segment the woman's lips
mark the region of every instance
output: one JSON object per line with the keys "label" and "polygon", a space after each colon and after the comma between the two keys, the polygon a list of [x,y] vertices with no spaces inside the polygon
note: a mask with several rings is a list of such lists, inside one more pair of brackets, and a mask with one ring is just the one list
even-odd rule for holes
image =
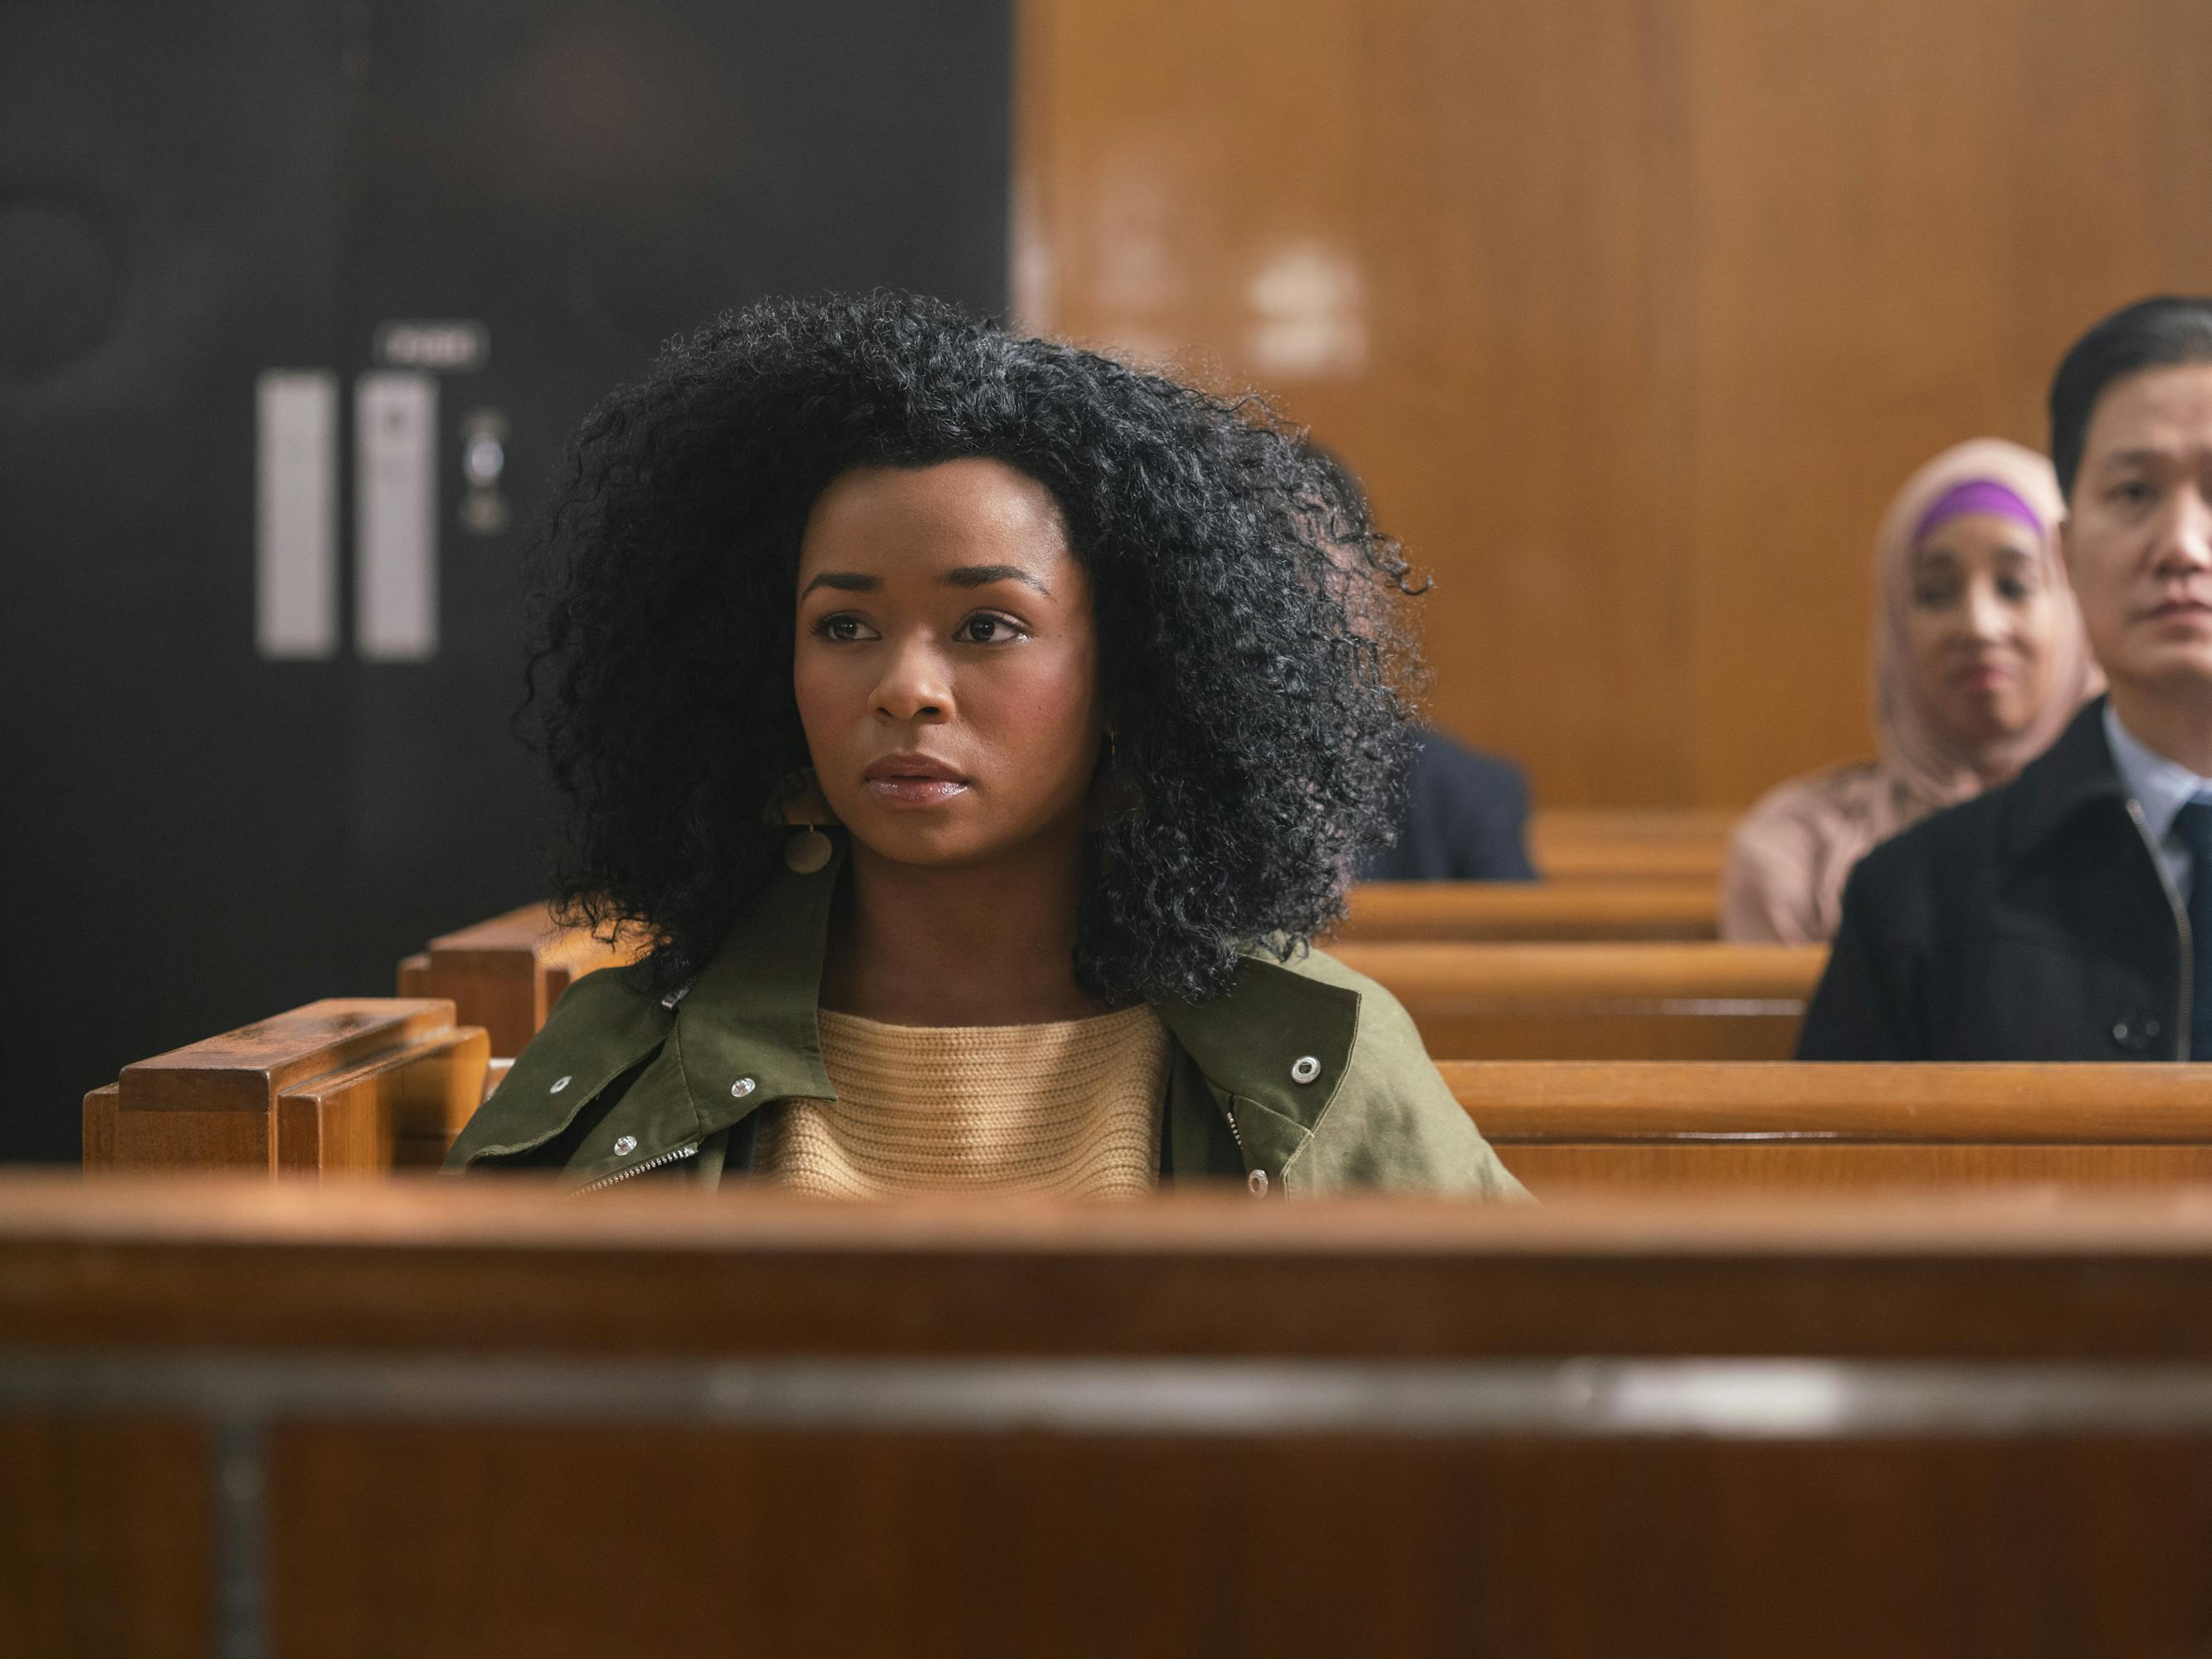
{"label": "woman's lips", "polygon": [[969,783],[945,764],[923,757],[890,757],[872,764],[863,773],[863,786],[872,797],[890,805],[925,807],[940,805],[968,792]]}
{"label": "woman's lips", "polygon": [[969,785],[959,780],[944,777],[892,775],[864,779],[864,786],[871,796],[888,805],[908,807],[927,807],[940,805],[968,792]]}
{"label": "woman's lips", "polygon": [[1990,691],[1998,690],[2009,683],[2013,677],[2012,671],[2004,665],[1996,664],[1972,665],[1959,671],[1954,677],[1958,684],[1968,690],[1978,691]]}

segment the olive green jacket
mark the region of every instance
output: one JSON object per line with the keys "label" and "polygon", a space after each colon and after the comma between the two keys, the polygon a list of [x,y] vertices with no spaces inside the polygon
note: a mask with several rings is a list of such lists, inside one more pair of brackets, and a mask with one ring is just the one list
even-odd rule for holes
{"label": "olive green jacket", "polygon": [[[557,1169],[570,1184],[592,1188],[651,1172],[696,1175],[712,1184],[726,1171],[750,1170],[760,1107],[787,1097],[836,1098],[821,1054],[816,1015],[829,917],[842,858],[812,876],[780,875],[702,972],[678,993],[655,997],[622,969],[605,969],[576,981],[450,1151],[448,1170],[508,1167]],[[1248,957],[1226,995],[1204,1005],[1155,1004],[1174,1042],[1162,1133],[1162,1177],[1241,1179],[1253,1193],[1301,1195],[1364,1187],[1462,1192],[1491,1199],[1526,1197],[1443,1084],[1403,1007],[1381,987],[1317,951],[1288,964]]]}

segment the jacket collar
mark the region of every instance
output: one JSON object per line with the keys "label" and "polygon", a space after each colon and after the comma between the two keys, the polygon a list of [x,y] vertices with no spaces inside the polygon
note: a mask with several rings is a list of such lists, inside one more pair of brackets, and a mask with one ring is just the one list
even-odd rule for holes
{"label": "jacket collar", "polygon": [[2009,855],[2022,859],[2039,850],[2081,811],[2097,802],[2108,801],[2124,806],[2126,793],[2104,731],[2104,697],[2100,696],[2081,709],[2050,749],[2027,766],[2007,789],[2009,804],[2007,827]]}
{"label": "jacket collar", "polygon": [[[685,1084],[706,1133],[735,1124],[763,1102],[787,1097],[836,1098],[821,1054],[817,1010],[832,903],[847,858],[842,835],[825,868],[809,876],[780,872],[677,1002],[675,1036]],[[1281,1145],[1285,1157],[1311,1132],[1344,1080],[1358,1030],[1359,995],[1261,956],[1247,955],[1225,995],[1204,1004],[1155,1002],[1154,1011],[1221,1100],[1243,1102],[1239,1130]],[[1300,1082],[1292,1067],[1310,1057],[1319,1069],[1310,1082]]]}
{"label": "jacket collar", "polygon": [[707,1133],[734,1123],[765,1101],[787,1097],[836,1098],[821,1054],[817,1012],[832,903],[844,861],[842,842],[824,868],[811,874],[780,873],[766,885],[750,913],[732,931],[708,964],[681,993],[676,1012],[676,1036],[684,1080]]}
{"label": "jacket collar", "polygon": [[[1278,1132],[1272,1139],[1295,1143],[1310,1136],[1344,1080],[1357,1035],[1360,998],[1356,992],[1318,980],[1263,957],[1247,955],[1240,963],[1228,993],[1206,1004],[1157,1002],[1154,1011],[1217,1092],[1244,1103],[1237,1113],[1249,1146],[1255,1127],[1250,1108],[1259,1107]],[[1320,1068],[1310,1081],[1301,1082],[1292,1068],[1308,1059]],[[1295,1146],[1285,1145],[1282,1159],[1286,1162]]]}

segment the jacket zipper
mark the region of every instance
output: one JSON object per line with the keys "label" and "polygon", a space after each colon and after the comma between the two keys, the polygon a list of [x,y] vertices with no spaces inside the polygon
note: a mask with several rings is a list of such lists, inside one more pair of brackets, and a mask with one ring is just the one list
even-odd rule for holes
{"label": "jacket zipper", "polygon": [[581,1196],[641,1176],[673,1163],[695,1157],[699,1150],[699,1143],[692,1143],[661,1154],[631,1168],[610,1174],[575,1189],[574,1196]]}
{"label": "jacket zipper", "polygon": [[[2186,911],[2151,832],[2139,803],[2131,797],[2127,803],[2130,816],[2151,857],[2152,864],[2167,900],[2177,927],[2179,944],[2179,995],[2176,1024],[2175,1060],[2186,1062],[2192,1058],[2190,1052],[2193,1010],[2193,935]],[[2198,872],[2197,876],[2202,879],[2208,872]]]}

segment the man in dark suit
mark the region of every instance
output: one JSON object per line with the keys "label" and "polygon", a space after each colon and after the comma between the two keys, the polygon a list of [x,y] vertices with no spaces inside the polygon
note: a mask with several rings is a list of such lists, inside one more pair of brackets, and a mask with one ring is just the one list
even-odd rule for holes
{"label": "man in dark suit", "polygon": [[1528,881],[1537,878],[1524,846],[1529,795],[1521,770],[1508,761],[1468,747],[1442,733],[1425,728],[1419,734],[1419,751],[1411,776],[1407,814],[1396,844],[1370,854],[1358,867],[1358,879],[1386,881]]}
{"label": "man in dark suit", "polygon": [[2051,387],[2052,459],[2069,505],[2060,544],[2093,647],[2111,687],[2010,784],[1934,817],[1873,850],[1850,878],[1832,956],[1808,1013],[1798,1050],[1802,1059],[2063,1060],[2212,1059],[2212,299],[2154,299],[2100,322],[2066,356]]}

